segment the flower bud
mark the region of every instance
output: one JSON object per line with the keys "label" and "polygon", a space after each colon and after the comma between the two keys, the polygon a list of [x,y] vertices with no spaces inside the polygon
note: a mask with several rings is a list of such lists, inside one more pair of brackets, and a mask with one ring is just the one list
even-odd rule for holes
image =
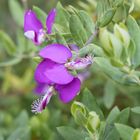
{"label": "flower bud", "polygon": [[140,129],[136,129],[133,134],[132,139],[133,140],[140,140]]}
{"label": "flower bud", "polygon": [[34,56],[36,57],[33,57],[33,59],[36,63],[40,63],[42,60],[42,58],[38,56]]}
{"label": "flower bud", "polygon": [[[120,40],[124,47],[128,47],[130,43],[130,36],[126,29],[125,29],[119,25],[115,24],[114,28],[114,32],[117,38]],[[123,24],[123,26],[124,26],[124,25]]]}
{"label": "flower bud", "polygon": [[114,34],[110,33],[109,36],[110,44],[113,50],[113,54],[115,58],[119,59],[121,56],[123,47],[122,46],[121,42],[119,40]]}
{"label": "flower bud", "polygon": [[71,112],[76,122],[81,125],[85,125],[87,122],[87,118],[86,115],[87,117],[87,112],[86,108],[82,103],[78,102],[74,102],[71,107]]}
{"label": "flower bud", "polygon": [[98,129],[100,125],[100,121],[99,116],[95,113],[97,112],[91,111],[93,112],[89,112],[88,119],[87,127],[89,131],[93,133],[94,132]]}
{"label": "flower bud", "polygon": [[113,51],[112,47],[110,43],[109,35],[110,33],[105,29],[101,29],[99,34],[99,38],[102,46],[105,51],[108,55],[112,55]]}

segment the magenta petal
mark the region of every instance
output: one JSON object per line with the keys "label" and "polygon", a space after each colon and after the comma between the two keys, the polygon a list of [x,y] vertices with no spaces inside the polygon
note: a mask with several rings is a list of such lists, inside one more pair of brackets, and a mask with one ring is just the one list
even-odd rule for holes
{"label": "magenta petal", "polygon": [[39,113],[40,113],[44,110],[46,106],[49,102],[53,94],[52,92],[53,92],[51,87],[50,87],[44,96],[42,96],[33,102],[31,106],[32,112],[36,114]]}
{"label": "magenta petal", "polygon": [[58,85],[56,86],[56,90],[57,90],[61,101],[65,103],[67,103],[71,101],[78,93],[80,91],[80,87],[81,83],[79,79],[78,78],[74,78],[69,84],[65,85]]}
{"label": "magenta petal", "polygon": [[47,18],[46,21],[47,33],[50,34],[52,33],[52,27],[54,23],[56,15],[56,9],[52,9],[49,13]]}
{"label": "magenta petal", "polygon": [[38,33],[40,29],[43,29],[43,26],[39,19],[37,18],[35,13],[31,10],[30,10],[26,11],[26,12],[24,16],[24,32],[31,31],[36,31],[34,32]]}
{"label": "magenta petal", "polygon": [[42,49],[41,50],[39,54],[40,56],[44,58],[48,58],[52,60],[53,61],[57,62],[58,63],[65,63],[68,59],[72,57],[72,53],[71,52],[66,46],[59,44],[51,44],[47,46]]}
{"label": "magenta petal", "polygon": [[48,59],[45,60],[46,67],[44,72],[45,76],[46,77],[51,81],[54,83],[59,84],[66,84],[72,81],[73,79],[73,75],[70,74],[64,66],[64,65],[56,63]]}
{"label": "magenta petal", "polygon": [[46,83],[50,84],[51,82],[50,81],[45,74],[46,68],[47,70],[47,65],[48,65],[47,61],[43,60],[37,67],[35,71],[34,77],[37,82],[42,83]]}
{"label": "magenta petal", "polygon": [[44,95],[50,86],[48,84],[44,83],[37,83],[36,88],[35,86],[34,92],[38,95]]}

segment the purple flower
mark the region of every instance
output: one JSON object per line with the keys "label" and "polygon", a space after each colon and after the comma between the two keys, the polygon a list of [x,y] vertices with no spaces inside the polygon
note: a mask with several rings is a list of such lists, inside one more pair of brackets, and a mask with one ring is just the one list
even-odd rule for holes
{"label": "purple flower", "polygon": [[32,107],[32,112],[38,113],[42,111],[48,103],[54,92],[56,91],[59,95],[60,100],[64,103],[68,103],[69,102],[79,93],[80,89],[81,82],[78,78],[71,74],[69,70],[77,70],[88,67],[92,62],[92,58],[88,56],[84,58],[80,58],[76,61],[72,60],[72,54],[69,48],[61,44],[51,44],[47,46],[40,50],[39,55],[43,58],[42,62],[40,62],[36,69],[34,76],[35,79],[37,83],[37,86],[35,90],[38,95],[41,95],[41,98],[36,100],[33,104]]}
{"label": "purple flower", "polygon": [[[46,95],[42,96],[33,102],[31,106],[33,114],[34,113],[41,113],[42,111],[43,110],[44,110],[46,106],[49,102],[53,94],[53,87],[48,87],[48,85],[45,85],[44,86],[44,83],[42,87],[38,87],[36,89],[38,88],[38,90],[43,90],[43,87],[45,90],[46,86],[47,86],[47,87],[48,89],[44,91],[40,91],[40,93],[46,93],[44,94]],[[40,84],[42,85],[42,83]]]}
{"label": "purple flower", "polygon": [[78,78],[74,78],[70,83],[63,85],[57,84],[51,85],[49,86],[48,84],[38,83],[38,84],[35,90],[37,94],[42,95],[41,97],[34,101],[31,107],[32,107],[32,112],[35,113],[40,113],[44,110],[46,106],[49,102],[53,94],[53,93],[57,92],[59,95],[60,100],[64,103],[68,103],[69,102],[79,93],[80,89],[81,82],[80,81]]}
{"label": "purple flower", "polygon": [[67,84],[71,82],[73,80],[74,76],[69,72],[65,66],[65,63],[72,57],[72,53],[71,52],[66,46],[59,44],[51,44],[47,46],[40,50],[39,55],[44,59],[37,67],[35,73],[35,79],[37,82],[51,84],[55,84],[53,83],[60,84]]}
{"label": "purple flower", "polygon": [[52,32],[52,27],[54,23],[56,14],[56,10],[54,9],[52,9],[49,13],[46,20],[46,24],[47,32],[44,28],[43,25],[39,19],[37,17],[35,13],[31,10],[26,11],[24,18],[24,35],[28,38],[32,40],[36,45],[40,45],[45,39],[46,38],[45,35],[47,34],[51,34]]}

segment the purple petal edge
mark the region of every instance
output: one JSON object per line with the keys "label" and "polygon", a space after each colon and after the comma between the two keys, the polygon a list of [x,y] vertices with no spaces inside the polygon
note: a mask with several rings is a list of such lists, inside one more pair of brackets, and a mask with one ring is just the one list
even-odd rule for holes
{"label": "purple petal edge", "polygon": [[56,89],[58,92],[60,100],[64,103],[67,103],[74,99],[76,95],[77,95],[80,90],[81,83],[79,79],[78,78],[74,78],[69,84],[65,85],[56,85]]}
{"label": "purple petal edge", "polygon": [[52,33],[52,27],[55,21],[56,13],[56,9],[52,9],[49,13],[47,18],[46,21],[47,33],[50,34]]}
{"label": "purple petal edge", "polygon": [[25,12],[24,19],[24,32],[29,31],[36,31],[34,32],[38,33],[40,29],[43,29],[43,26],[41,22],[37,17],[35,13],[35,12],[32,11],[32,10],[28,10]]}
{"label": "purple petal edge", "polygon": [[51,59],[51,60],[56,62],[59,63],[65,63],[68,59],[72,57],[72,53],[71,53],[70,49],[69,49],[65,46],[61,44],[51,44],[49,45],[48,45],[42,49],[40,50],[39,54],[41,57]]}

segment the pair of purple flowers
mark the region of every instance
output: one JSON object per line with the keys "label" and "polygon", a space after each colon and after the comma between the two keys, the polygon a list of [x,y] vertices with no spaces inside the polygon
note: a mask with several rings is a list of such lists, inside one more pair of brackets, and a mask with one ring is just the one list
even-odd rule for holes
{"label": "pair of purple flowers", "polygon": [[24,18],[24,34],[27,38],[32,40],[33,41],[35,45],[39,45],[47,39],[46,36],[46,34],[51,34],[52,32],[52,27],[54,23],[56,14],[56,10],[54,9],[52,9],[48,15],[46,21],[46,27],[43,27],[43,26],[42,22],[38,19],[35,13],[31,10],[26,11]]}
{"label": "pair of purple flowers", "polygon": [[[72,73],[73,70],[78,70],[83,69],[87,67],[92,64],[92,57],[88,56],[84,58],[77,58],[73,60],[71,51],[68,47],[61,44],[50,44],[40,50],[39,55],[39,56],[43,58],[43,59],[38,65],[35,71],[35,72],[34,76],[37,83],[35,90],[36,93],[41,96],[41,97],[33,102],[32,107],[32,112],[36,113],[40,113],[46,106],[49,102],[53,94],[57,92],[61,101],[64,103],[67,103],[71,101],[80,91],[81,82],[78,76],[74,76]],[[24,26],[24,32],[25,36],[33,41],[36,45],[40,45],[41,43],[47,39],[45,34],[51,34],[52,32],[52,27],[54,23],[56,14],[56,10],[54,9],[50,11],[46,20],[46,30],[43,26],[40,20],[39,20],[34,12],[30,10],[25,13]]]}

